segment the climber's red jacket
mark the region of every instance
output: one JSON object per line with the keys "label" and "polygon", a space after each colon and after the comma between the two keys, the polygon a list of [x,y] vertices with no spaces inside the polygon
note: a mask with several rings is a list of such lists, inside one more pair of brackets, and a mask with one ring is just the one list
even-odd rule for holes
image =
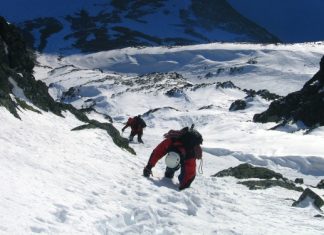
{"label": "climber's red jacket", "polygon": [[180,183],[179,188],[180,190],[189,187],[196,175],[196,159],[201,159],[202,154],[202,150],[200,145],[193,146],[189,149],[184,147],[183,143],[179,141],[170,139],[172,138],[167,138],[158,145],[153,151],[150,157],[148,164],[153,168],[159,160],[169,152],[172,151],[176,152],[180,155],[181,159],[180,164],[181,162],[181,172],[178,178]]}
{"label": "climber's red jacket", "polygon": [[143,127],[136,117],[132,118],[129,118],[126,124],[123,128],[124,131],[127,127],[131,127],[131,133],[134,135],[139,134],[143,134]]}

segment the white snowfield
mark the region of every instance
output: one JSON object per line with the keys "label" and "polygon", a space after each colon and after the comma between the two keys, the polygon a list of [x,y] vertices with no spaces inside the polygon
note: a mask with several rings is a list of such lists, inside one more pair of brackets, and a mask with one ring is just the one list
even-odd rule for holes
{"label": "white snowfield", "polygon": [[[272,169],[293,180],[297,177],[305,178],[304,188],[316,185],[324,176],[324,128],[319,128],[307,135],[297,125],[278,131],[268,131],[275,123],[261,124],[252,122],[253,114],[265,111],[270,102],[258,97],[248,100],[248,109],[233,112],[227,111],[232,102],[247,96],[242,90],[231,88],[216,88],[215,82],[231,80],[238,87],[249,89],[265,89],[281,95],[300,89],[303,85],[319,68],[318,64],[324,51],[323,43],[283,45],[218,44],[171,48],[132,48],[86,55],[77,55],[62,58],[54,55],[38,55],[39,66],[35,68],[35,77],[50,85],[49,91],[54,99],[70,103],[78,108],[92,107],[97,111],[87,114],[91,118],[107,122],[103,114],[112,116],[114,126],[120,130],[129,116],[145,113],[153,109],[162,108],[142,116],[147,124],[143,138],[145,144],[130,143],[138,155],[133,155],[115,145],[107,132],[97,129],[70,131],[75,127],[84,124],[69,113],[64,113],[65,118],[44,112],[40,114],[23,110],[19,111],[22,120],[14,118],[5,108],[0,107],[0,187],[0,234],[222,234],[262,235],[267,234],[324,234],[324,220],[313,216],[323,213],[310,205],[304,208],[291,207],[293,201],[298,199],[302,193],[277,187],[265,190],[250,190],[231,177],[215,178],[210,176],[221,170],[247,162]],[[163,158],[153,170],[153,176],[148,179],[142,176],[142,171],[152,151],[169,129],[178,129],[193,123],[203,136],[203,174],[198,173],[190,188],[179,192],[177,176],[172,180],[164,178],[165,163]],[[164,94],[174,87],[182,87],[190,82],[193,86],[181,90],[172,97]],[[142,75],[151,72],[177,72],[184,77],[167,74]],[[14,94],[24,99],[21,89],[14,84]],[[61,96],[72,87],[76,88],[73,96]],[[324,190],[311,188],[320,196],[324,196]],[[122,136],[128,137],[128,128]]]}

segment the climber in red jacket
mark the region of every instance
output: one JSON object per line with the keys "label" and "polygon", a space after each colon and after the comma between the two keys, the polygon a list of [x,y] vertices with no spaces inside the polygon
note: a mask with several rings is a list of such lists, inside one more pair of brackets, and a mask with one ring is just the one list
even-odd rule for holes
{"label": "climber in red jacket", "polygon": [[190,129],[187,127],[179,131],[170,130],[167,134],[163,135],[166,139],[161,142],[153,151],[147,164],[143,171],[143,176],[148,177],[152,174],[152,170],[151,170],[162,157],[171,152],[177,153],[180,157],[180,161],[178,165],[173,168],[167,167],[165,173],[165,177],[169,178],[173,178],[174,174],[177,170],[181,168],[180,176],[178,176],[179,182],[179,190],[181,190],[190,187],[190,185],[193,181],[196,175],[196,159],[202,159],[202,150],[200,146],[202,144],[203,140],[201,135],[198,131],[194,130],[192,125]]}
{"label": "climber in red jacket", "polygon": [[146,127],[146,123],[145,122],[141,117],[139,114],[138,116],[132,117],[134,118],[129,118],[125,126],[122,128],[122,132],[124,132],[125,129],[129,127],[131,127],[131,132],[129,137],[129,141],[132,141],[135,135],[138,135],[138,141],[139,143],[143,143],[142,137],[143,133],[143,129]]}

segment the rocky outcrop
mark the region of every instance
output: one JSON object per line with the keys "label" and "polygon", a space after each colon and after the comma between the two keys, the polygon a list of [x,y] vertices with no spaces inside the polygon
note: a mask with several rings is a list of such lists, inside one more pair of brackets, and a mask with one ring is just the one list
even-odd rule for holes
{"label": "rocky outcrop", "polygon": [[169,97],[177,98],[184,97],[186,96],[183,90],[176,87],[175,87],[171,89],[166,92],[165,95]]}
{"label": "rocky outcrop", "polygon": [[215,106],[211,104],[212,105],[208,105],[200,107],[198,110],[204,110],[211,109]]}
{"label": "rocky outcrop", "polygon": [[232,176],[239,179],[255,178],[264,179],[273,179],[271,178],[280,179],[284,179],[282,175],[266,168],[262,167],[256,167],[251,165],[247,163],[240,165],[236,167],[232,167],[228,169],[219,172],[211,176],[215,177],[219,177]]}
{"label": "rocky outcrop", "polygon": [[241,89],[235,85],[232,81],[226,81],[224,82],[217,82],[216,85],[216,89],[222,88],[225,89]]}
{"label": "rocky outcrop", "polygon": [[303,188],[296,186],[293,181],[289,180],[285,178],[279,173],[273,171],[263,167],[256,167],[246,163],[240,165],[236,167],[232,167],[228,169],[224,170],[212,175],[212,177],[221,177],[232,176],[239,179],[247,179],[251,178],[255,179],[256,178],[261,180],[253,180],[241,181],[237,184],[242,184],[246,186],[251,190],[261,189],[265,189],[277,186],[291,190],[294,190],[302,192]]}
{"label": "rocky outcrop", "polygon": [[[35,49],[36,49],[41,52],[42,52],[47,45],[49,37],[63,29],[63,24],[58,20],[52,17],[44,17],[26,21],[21,25],[22,31],[26,40],[30,46],[31,46],[35,45]],[[35,39],[33,35],[31,33],[36,31],[40,32],[39,33],[39,43],[37,46],[35,43]]]}
{"label": "rocky outcrop", "polygon": [[296,178],[294,182],[297,184],[303,184],[304,182],[303,178]]}
{"label": "rocky outcrop", "polygon": [[0,106],[3,106],[12,113],[15,117],[20,118],[17,109],[23,108],[38,112],[40,112],[29,105],[22,99],[13,95],[13,89],[16,86],[22,89],[24,96],[35,106],[41,110],[53,112],[55,114],[63,117],[62,111],[68,111],[75,115],[75,117],[91,126],[95,126],[107,130],[108,134],[113,138],[114,143],[120,147],[125,149],[132,153],[135,153],[133,149],[128,146],[127,139],[121,137],[117,129],[111,124],[100,123],[89,119],[82,111],[78,110],[71,105],[62,103],[55,102],[48,92],[48,88],[44,82],[35,80],[32,73],[35,63],[35,57],[32,51],[28,49],[24,40],[20,33],[15,26],[8,24],[4,18],[0,17]]}
{"label": "rocky outcrop", "polygon": [[165,111],[166,110],[170,110],[179,111],[179,110],[169,106],[167,106],[165,107],[158,108],[152,109],[151,109],[148,111],[142,114],[141,116],[145,117],[149,116],[149,115],[161,110]]}
{"label": "rocky outcrop", "polygon": [[324,215],[318,214],[313,217],[318,218],[322,218],[323,220],[324,216]]}
{"label": "rocky outcrop", "polygon": [[247,94],[247,96],[246,98],[250,97],[253,98],[257,95],[258,95],[264,99],[270,101],[275,100],[280,98],[282,97],[274,93],[269,92],[267,89],[264,89],[256,91],[252,89],[247,90],[247,89],[242,90]]}
{"label": "rocky outcrop", "polygon": [[15,116],[19,118],[17,111],[19,104],[24,102],[17,97],[11,98],[12,91],[15,85],[19,86],[23,91],[25,96],[37,107],[43,110],[52,112],[58,115],[61,115],[61,109],[48,94],[46,85],[40,81],[36,81],[32,74],[35,63],[35,57],[32,51],[27,48],[24,40],[17,28],[15,26],[8,24],[4,18],[0,17],[0,92],[0,105],[5,107]]}
{"label": "rocky outcrop", "polygon": [[247,104],[245,100],[237,100],[233,102],[230,107],[229,110],[230,111],[244,110],[246,108]]}
{"label": "rocky outcrop", "polygon": [[253,180],[241,181],[237,183],[247,186],[251,190],[261,189],[265,189],[277,186],[285,188],[289,190],[303,191],[303,188],[297,186],[291,181],[284,177],[280,174],[266,168],[262,167],[256,167],[246,163],[238,166],[229,168],[212,175],[212,177],[221,177],[232,176],[239,179],[247,179],[251,178],[255,179],[256,178],[261,180]]}
{"label": "rocky outcrop", "polygon": [[309,127],[320,126],[324,125],[324,108],[323,110],[324,103],[324,56],[323,56],[320,63],[320,70],[307,82],[305,84],[301,90],[289,94],[285,97],[279,99],[272,102],[267,110],[263,113],[257,114],[253,117],[253,121],[258,122],[264,123],[269,122],[285,122],[290,121],[294,122],[301,121]]}
{"label": "rocky outcrop", "polygon": [[303,207],[301,208],[308,207],[309,205],[313,205],[315,208],[320,209],[324,204],[324,202],[322,198],[310,189],[308,188],[304,190],[304,191],[297,201],[292,204],[292,206],[297,207]]}
{"label": "rocky outcrop", "polygon": [[[249,107],[256,96],[259,96],[264,99],[268,101],[273,100],[275,100],[282,97],[265,89],[260,90],[256,91],[252,89],[240,89],[242,88],[236,86],[232,81],[226,81],[224,82],[217,82],[216,85],[216,89],[237,89],[242,91],[246,93],[246,96],[242,99],[235,100],[229,107],[229,111],[232,111],[243,110]],[[193,91],[201,87],[194,86]],[[200,85],[203,87],[210,84],[206,84]]]}
{"label": "rocky outcrop", "polygon": [[128,151],[133,154],[136,154],[134,150],[128,145],[128,140],[125,138],[121,137],[119,131],[110,123],[102,123],[95,120],[90,120],[89,119],[88,124],[82,125],[78,127],[72,129],[72,131],[97,128],[101,129],[106,130],[108,134],[112,137],[114,143],[118,146]]}
{"label": "rocky outcrop", "polygon": [[298,187],[292,182],[288,180],[250,180],[246,181],[238,182],[240,184],[247,186],[250,190],[265,189],[277,186],[278,187],[280,187],[285,188],[289,190],[293,190],[302,192],[303,190],[303,188],[302,187]]}
{"label": "rocky outcrop", "polygon": [[324,179],[322,179],[317,185],[316,187],[320,189],[324,189]]}

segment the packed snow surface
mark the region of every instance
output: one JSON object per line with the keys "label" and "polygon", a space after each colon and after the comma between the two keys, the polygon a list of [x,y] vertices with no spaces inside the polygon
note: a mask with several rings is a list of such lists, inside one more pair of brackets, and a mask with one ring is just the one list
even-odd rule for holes
{"label": "packed snow surface", "polygon": [[[231,177],[215,178],[210,176],[221,170],[246,162],[272,169],[293,180],[297,177],[304,178],[305,184],[301,187],[314,186],[324,177],[324,128],[319,128],[306,135],[304,130],[294,126],[283,128],[279,131],[268,131],[276,123],[260,124],[251,121],[254,114],[264,111],[270,103],[258,96],[248,100],[248,109],[232,112],[228,110],[232,102],[245,97],[247,93],[235,88],[216,88],[216,82],[232,81],[238,87],[258,90],[263,88],[282,96],[299,89],[318,69],[318,64],[324,50],[322,43],[287,45],[211,44],[187,47],[165,48],[130,48],[93,54],[63,57],[43,54],[38,56],[39,65],[35,69],[34,76],[48,85],[50,93],[55,100],[70,103],[78,108],[92,107],[95,111],[88,114],[90,118],[108,122],[105,115],[111,116],[114,126],[120,130],[129,116],[142,114],[147,124],[143,138],[145,144],[131,143],[137,154],[133,155],[117,147],[105,131],[97,129],[71,131],[74,127],[84,124],[69,113],[64,113],[65,118],[44,112],[40,114],[22,109],[19,113],[21,120],[15,118],[4,108],[0,106],[0,174],[2,181],[0,188],[0,234],[235,234],[324,234],[324,220],[313,216],[322,213],[311,206],[304,208],[297,208],[290,206],[302,193],[277,187],[265,190],[250,190]],[[198,173],[190,188],[183,191],[178,191],[178,179],[164,179],[165,164],[163,158],[153,170],[153,176],[147,179],[142,176],[142,171],[152,151],[169,129],[179,129],[193,123],[203,136],[203,174]],[[180,90],[173,96],[167,96],[166,92],[176,87]],[[16,86],[15,93],[23,98],[22,90]],[[72,86],[75,90],[71,96],[66,93]],[[317,188],[316,193],[322,196],[324,191]],[[128,128],[122,136],[127,137],[129,133]]]}

